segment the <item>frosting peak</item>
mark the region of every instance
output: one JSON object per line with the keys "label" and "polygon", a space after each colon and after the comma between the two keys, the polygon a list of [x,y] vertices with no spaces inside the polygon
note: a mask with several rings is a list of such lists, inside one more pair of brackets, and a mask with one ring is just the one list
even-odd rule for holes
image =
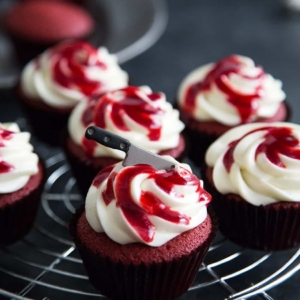
{"label": "frosting peak", "polygon": [[77,106],[72,113],[69,122],[69,132],[73,140],[76,144],[81,145],[88,154],[95,157],[102,156],[106,156],[124,159],[124,153],[120,151],[104,147],[92,141],[85,139],[84,134],[87,127],[93,125],[106,129],[129,140],[133,143],[138,144],[146,149],[155,153],[178,146],[180,134],[184,127],[183,123],[179,119],[178,111],[172,108],[171,104],[167,102],[164,93],[153,93],[149,87],[138,87],[128,86],[128,87],[108,93],[97,99],[93,99],[87,103],[82,103]]}
{"label": "frosting peak", "polygon": [[255,66],[253,60],[247,57],[237,55],[233,55],[223,59],[215,63],[198,68],[186,77],[180,87],[178,96],[181,107],[190,114],[197,120],[214,120],[225,125],[232,126],[255,121],[260,118],[265,118],[274,116],[278,110],[280,104],[285,98],[285,93],[281,90],[282,83],[263,71],[261,67]]}
{"label": "frosting peak", "polygon": [[0,194],[4,194],[14,192],[24,187],[27,183],[30,177],[38,172],[38,156],[34,153],[32,153],[33,149],[32,145],[29,143],[30,135],[28,132],[21,132],[17,124],[13,123],[7,123],[1,124],[0,122]]}
{"label": "frosting peak", "polygon": [[95,231],[104,232],[113,240],[121,244],[140,242],[152,246],[160,246],[183,232],[191,229],[202,223],[207,215],[206,205],[211,201],[210,195],[203,189],[201,181],[193,174],[188,166],[177,162],[173,158],[167,157],[177,166],[171,170],[157,170],[148,165],[139,165],[124,167],[119,163],[102,170],[96,177],[88,193],[86,201],[86,214],[88,222]]}
{"label": "frosting peak", "polygon": [[111,90],[121,88],[126,86],[128,81],[128,75],[118,66],[116,57],[109,54],[105,47],[97,49],[85,42],[81,41],[68,41],[47,50],[34,60],[28,63],[22,74],[21,80],[22,90],[25,96],[35,99],[40,99],[50,106],[57,107],[71,107],[81,101],[93,96],[102,94]]}
{"label": "frosting peak", "polygon": [[254,205],[265,205],[279,201],[289,201],[296,202],[300,201],[300,189],[299,185],[300,167],[300,126],[292,123],[260,123],[243,125],[230,130],[213,143],[209,148],[206,154],[206,161],[209,166],[213,167],[213,181],[218,191],[224,194],[231,193],[237,194],[250,203]]}

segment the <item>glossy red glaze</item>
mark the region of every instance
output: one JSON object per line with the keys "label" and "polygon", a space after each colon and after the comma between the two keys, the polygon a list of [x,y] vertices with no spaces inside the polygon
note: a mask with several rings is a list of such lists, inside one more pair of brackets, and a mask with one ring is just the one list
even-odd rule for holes
{"label": "glossy red glaze", "polygon": [[92,96],[97,94],[102,84],[99,80],[92,80],[88,78],[85,69],[86,67],[93,68],[99,68],[105,71],[107,67],[99,58],[97,49],[85,42],[81,41],[77,41],[75,42],[63,43],[50,50],[51,61],[53,73],[53,78],[55,83],[65,88],[69,88],[76,89],[83,93],[86,97]]}
{"label": "glossy red glaze", "polygon": [[[5,147],[4,143],[3,142],[4,140],[8,140],[11,139],[14,133],[14,132],[6,130],[2,128],[0,128],[0,147]],[[7,173],[13,170],[14,168],[14,166],[13,166],[0,158],[0,174]]]}
{"label": "glossy red glaze", "polygon": [[[126,115],[140,125],[148,130],[148,138],[152,141],[160,140],[159,139],[161,135],[162,119],[164,112],[161,108],[151,104],[162,99],[162,95],[159,93],[154,93],[146,94],[142,92],[147,99],[146,101],[140,94],[141,90],[136,87],[130,86],[112,93],[108,93],[102,96],[97,100],[91,101],[83,113],[81,120],[85,127],[89,126],[92,122],[97,126],[106,129],[106,122],[105,118],[109,117],[117,128],[123,131],[129,131],[129,130],[124,121],[124,115]],[[88,154],[92,155],[97,144],[95,143],[87,142],[85,138],[83,138],[82,143],[83,147]],[[121,95],[119,99],[115,99],[117,92]]]}
{"label": "glossy red glaze", "polygon": [[292,129],[288,127],[275,127],[267,126],[265,127],[259,128],[251,131],[239,139],[234,141],[229,144],[229,147],[223,158],[223,162],[226,169],[228,173],[229,173],[234,160],[233,156],[236,145],[244,138],[250,134],[259,131],[267,131],[264,137],[265,139],[257,148],[255,154],[255,159],[261,153],[265,153],[270,162],[274,164],[279,167],[285,168],[286,167],[281,160],[279,154],[281,154],[294,159],[300,160],[300,141],[292,135]]}
{"label": "glossy red glaze", "polygon": [[0,147],[4,147],[4,143],[3,142],[4,140],[8,140],[11,139],[14,133],[14,132],[0,128]]}
{"label": "glossy red glaze", "polygon": [[183,195],[176,192],[175,185],[185,186],[186,185],[195,186],[196,190],[199,194],[199,201],[210,201],[211,197],[201,186],[198,178],[190,172],[184,169],[179,172],[175,170],[158,171],[149,165],[137,165],[123,169],[118,173],[111,173],[114,166],[110,166],[99,173],[92,184],[98,188],[104,180],[108,178],[106,189],[102,193],[102,197],[106,205],[110,204],[112,200],[116,199],[116,204],[122,211],[124,216],[134,229],[144,241],[149,242],[153,240],[155,232],[155,227],[151,222],[148,216],[150,215],[159,217],[170,222],[180,224],[184,224],[188,225],[190,221],[190,217],[173,210],[162,202],[154,193],[147,191],[141,193],[139,201],[141,206],[137,205],[132,197],[131,188],[132,181],[137,175],[146,174],[148,179],[153,179],[159,188],[173,197],[182,199]]}
{"label": "glossy red glaze", "polygon": [[0,174],[7,173],[13,170],[15,168],[12,165],[4,161],[0,161]]}
{"label": "glossy red glaze", "polygon": [[93,185],[97,188],[99,188],[103,181],[106,180],[113,169],[115,165],[110,165],[99,172],[94,179],[92,185]]}
{"label": "glossy red glaze", "polygon": [[262,68],[259,68],[260,72],[256,75],[250,77],[242,74],[241,70],[244,65],[237,56],[232,56],[225,58],[216,63],[212,70],[207,74],[203,81],[192,84],[188,89],[185,98],[184,109],[190,113],[194,110],[196,102],[196,97],[198,93],[207,91],[211,89],[213,83],[227,96],[227,101],[235,107],[239,113],[242,123],[246,123],[251,121],[251,116],[257,111],[259,106],[258,102],[260,99],[262,92],[262,86],[260,83],[253,94],[242,94],[232,88],[228,81],[228,76],[232,73],[237,73],[241,77],[251,80],[261,80],[264,78],[265,74]]}

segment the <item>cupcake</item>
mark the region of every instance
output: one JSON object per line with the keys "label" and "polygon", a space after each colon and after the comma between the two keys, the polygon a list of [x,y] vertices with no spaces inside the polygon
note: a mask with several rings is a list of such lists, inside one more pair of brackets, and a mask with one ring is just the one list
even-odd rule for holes
{"label": "cupcake", "polygon": [[179,115],[178,111],[172,108],[171,104],[166,101],[166,96],[162,93],[153,93],[149,87],[136,87],[131,86],[111,92],[87,102],[82,102],[75,108],[70,117],[68,125],[68,135],[65,140],[65,152],[70,163],[74,175],[81,193],[85,196],[96,174],[102,169],[123,159],[125,156],[124,152],[106,147],[85,138],[85,131],[89,126],[94,125],[126,138],[132,143],[149,151],[163,155],[170,155],[178,160],[182,159],[185,153],[185,141],[181,133],[185,125],[179,119]]}
{"label": "cupcake", "polygon": [[67,39],[88,39],[94,31],[95,23],[91,15],[85,10],[74,4],[61,1],[46,0],[40,1],[26,1],[20,2],[12,6],[5,14],[3,20],[4,28],[11,38],[15,46],[17,56],[22,64],[26,63],[48,48]]}
{"label": "cupcake", "polygon": [[123,167],[121,162],[102,170],[95,178],[89,190],[86,200],[85,209],[78,210],[70,224],[70,231],[82,259],[91,283],[100,292],[111,299],[134,300],[175,299],[187,291],[194,279],[216,233],[216,219],[207,213],[207,207],[212,197],[202,188],[202,183],[191,171],[188,165],[181,164],[168,157],[175,165],[175,169],[165,170],[157,170],[147,164]]}
{"label": "cupcake", "polygon": [[207,190],[212,194],[213,200],[212,204],[219,219],[220,231],[233,242],[246,247],[263,250],[281,250],[291,248],[300,245],[300,187],[299,183],[300,173],[300,125],[289,123],[278,122],[269,124],[261,123],[242,125],[228,131],[214,142],[206,152],[206,167],[203,171],[203,176]]}
{"label": "cupcake", "polygon": [[128,79],[128,75],[120,68],[114,55],[110,55],[105,48],[96,49],[91,45],[82,41],[68,41],[51,48],[27,64],[22,73],[18,93],[22,104],[35,133],[40,139],[52,143],[57,144],[58,140],[57,136],[67,123],[68,117],[75,105],[80,102],[86,102],[91,97],[102,94],[106,92],[127,86]]}
{"label": "cupcake", "polygon": [[255,66],[253,60],[247,57],[237,55],[233,55],[216,62],[201,67],[193,71],[184,79],[179,88],[178,95],[178,102],[181,118],[186,125],[187,134],[193,142],[190,155],[194,161],[201,164],[203,161],[205,152],[210,144],[221,135],[230,129],[241,124],[257,122],[265,122],[286,121],[288,117],[288,112],[285,100],[286,96],[282,89],[282,85],[281,81],[275,79],[269,74],[265,73],[261,67]]}
{"label": "cupcake", "polygon": [[29,143],[30,135],[28,132],[21,132],[16,123],[0,123],[0,246],[4,246],[13,243],[22,238],[27,234],[33,225],[35,218],[44,184],[45,174],[44,165],[40,162],[38,156],[33,151],[33,146]]}

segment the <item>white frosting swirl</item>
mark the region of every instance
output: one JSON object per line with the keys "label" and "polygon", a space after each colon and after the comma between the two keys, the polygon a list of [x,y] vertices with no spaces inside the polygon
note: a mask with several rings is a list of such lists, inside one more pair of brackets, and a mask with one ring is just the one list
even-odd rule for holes
{"label": "white frosting swirl", "polygon": [[52,107],[63,108],[74,107],[77,103],[87,99],[92,96],[102,94],[109,91],[127,86],[128,82],[128,74],[119,67],[116,56],[109,54],[106,48],[95,49],[89,44],[85,42],[75,41],[68,41],[47,50],[34,60],[30,61],[25,67],[21,76],[21,88],[24,95],[32,99],[44,101],[48,105]]}
{"label": "white frosting swirl", "polygon": [[[239,195],[248,202],[257,206],[262,205],[266,205],[280,201],[300,202],[300,186],[299,182],[300,174],[300,125],[289,123],[278,122],[276,123],[259,123],[243,125],[230,130],[223,135],[210,146],[206,153],[206,162],[208,166],[213,167],[213,181],[216,188],[220,193],[224,194],[233,193]],[[232,155],[229,152],[231,147]]]}
{"label": "white frosting swirl", "polygon": [[[157,170],[147,165],[140,165],[127,167],[123,167],[121,162],[98,174],[89,190],[86,200],[86,218],[91,227],[97,232],[105,232],[111,239],[120,244],[125,244],[139,242],[152,246],[160,246],[177,236],[183,232],[196,227],[206,219],[207,213],[206,207],[210,200],[210,196],[202,187],[202,182],[196,176],[192,174],[188,165],[180,164],[175,160],[168,156],[165,157],[175,163],[176,167],[173,171]],[[164,184],[171,185],[171,190],[164,189]],[[130,213],[135,221],[130,223]],[[104,172],[104,179],[98,180]],[[172,220],[168,219],[168,215],[173,215]],[[159,199],[152,202],[152,198]],[[124,179],[129,182],[124,184]],[[144,200],[147,195],[151,196]],[[177,183],[180,177],[181,182]]]}
{"label": "white frosting swirl", "polygon": [[[278,110],[281,103],[287,97],[282,89],[282,82],[273,78],[270,74],[266,74],[261,67],[256,66],[252,59],[243,56],[235,55],[221,60],[216,63],[211,63],[196,69],[187,76],[180,85],[178,92],[178,96],[179,106],[183,109],[188,111],[192,114],[193,118],[199,121],[215,121],[228,126],[233,126],[248,122],[254,121],[260,118],[269,118],[274,116]],[[233,97],[239,101],[241,110],[246,103],[247,99],[252,98],[251,111],[247,117],[247,120],[243,120],[237,106],[229,100]],[[195,102],[193,107],[188,107],[187,98],[187,94],[190,87],[195,84],[206,82],[204,89],[199,88],[195,95]],[[212,77],[210,72],[214,72]],[[223,88],[220,88],[221,84]]]}
{"label": "white frosting swirl", "polygon": [[[178,110],[173,109],[171,104],[167,102],[164,93],[152,93],[150,87],[127,87],[127,88],[109,93],[103,96],[94,103],[85,102],[78,104],[72,112],[69,120],[68,127],[69,133],[74,143],[81,146],[85,149],[82,144],[87,127],[94,125],[101,127],[115,134],[120,135],[131,142],[152,152],[157,153],[161,151],[177,147],[179,143],[180,133],[183,129],[184,125],[179,119],[179,114]],[[117,150],[105,147],[95,142],[95,148],[91,154],[94,157],[113,157],[122,160],[125,156],[124,152]],[[90,105],[92,105],[91,113],[92,115],[91,121],[86,124],[82,122],[83,115]],[[144,126],[139,122],[140,118],[145,119],[145,114],[152,126]],[[158,139],[151,139],[150,135],[157,130],[161,131]],[[117,125],[114,120],[117,116],[124,126]],[[97,115],[101,115],[103,119],[103,123],[97,123]],[[154,95],[158,98],[154,102],[149,98]],[[129,106],[133,97],[136,101],[133,106]],[[136,115],[131,112],[137,111]]]}
{"label": "white frosting swirl", "polygon": [[[38,156],[33,151],[33,146],[29,143],[30,137],[30,133],[26,132],[21,132],[17,124],[15,123],[7,123],[1,124],[0,122],[0,194],[12,193],[19,190],[25,186],[31,176],[37,174],[38,170]],[[7,171],[1,172],[1,164],[9,168]]]}

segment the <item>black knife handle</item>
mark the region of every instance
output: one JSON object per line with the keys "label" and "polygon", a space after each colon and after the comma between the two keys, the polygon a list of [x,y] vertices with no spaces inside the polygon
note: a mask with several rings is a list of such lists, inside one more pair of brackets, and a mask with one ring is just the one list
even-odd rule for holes
{"label": "black knife handle", "polygon": [[121,137],[101,128],[95,126],[91,126],[89,127],[88,127],[85,133],[85,137],[88,139],[93,140],[107,147],[123,151],[123,152],[127,153],[131,144],[128,140]]}

